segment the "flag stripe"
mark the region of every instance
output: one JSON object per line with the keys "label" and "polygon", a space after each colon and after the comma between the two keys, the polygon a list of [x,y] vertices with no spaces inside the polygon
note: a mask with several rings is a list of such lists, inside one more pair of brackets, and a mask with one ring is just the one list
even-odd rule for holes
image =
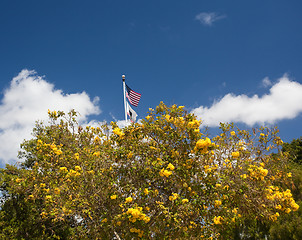
{"label": "flag stripe", "polygon": [[131,104],[136,107],[137,107],[140,100],[141,94],[138,93],[134,91],[126,84],[126,96],[128,99],[130,103]]}

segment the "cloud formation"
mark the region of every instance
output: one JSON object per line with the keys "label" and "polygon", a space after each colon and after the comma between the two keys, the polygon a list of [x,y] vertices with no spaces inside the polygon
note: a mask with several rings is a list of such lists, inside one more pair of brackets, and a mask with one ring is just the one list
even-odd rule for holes
{"label": "cloud formation", "polygon": [[215,22],[226,17],[225,15],[219,15],[218,13],[212,12],[202,12],[195,16],[195,20],[201,21],[200,22],[200,23],[206,26],[210,26]]}
{"label": "cloud formation", "polygon": [[262,86],[264,87],[268,87],[272,85],[272,84],[271,80],[267,77],[265,77],[262,81]]}
{"label": "cloud formation", "polygon": [[292,119],[298,116],[302,111],[302,84],[291,80],[286,75],[281,78],[270,88],[269,93],[260,97],[256,95],[249,97],[243,94],[237,96],[230,93],[226,95],[218,101],[215,101],[210,108],[201,106],[190,111],[195,114],[200,119],[202,119],[204,124],[208,126],[219,126],[219,122],[235,122],[244,123],[250,126],[257,124],[265,125],[266,124],[271,124],[284,119]]}
{"label": "cloud formation", "polygon": [[30,139],[32,130],[37,120],[47,120],[48,116],[47,113],[48,109],[53,110],[61,110],[67,112],[73,109],[81,113],[78,119],[81,122],[85,122],[88,116],[94,114],[98,114],[101,112],[98,106],[98,98],[91,100],[87,93],[64,94],[62,90],[55,89],[54,85],[48,82],[43,77],[38,76],[36,72],[25,69],[20,72],[17,76],[13,78],[9,86],[4,92],[0,105],[0,163],[14,163],[17,159],[17,155],[20,143],[25,139]]}

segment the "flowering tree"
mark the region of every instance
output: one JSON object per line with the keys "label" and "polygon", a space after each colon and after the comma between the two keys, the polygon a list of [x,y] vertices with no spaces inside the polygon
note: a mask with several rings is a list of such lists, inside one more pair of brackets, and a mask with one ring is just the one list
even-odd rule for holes
{"label": "flowering tree", "polygon": [[77,125],[74,110],[67,115],[62,112],[49,112],[50,124],[46,126],[39,122],[34,130],[34,139],[24,142],[21,157],[26,159],[22,169],[15,169],[16,174],[8,174],[8,168],[2,172],[2,184],[9,196],[21,196],[23,201],[34,206],[38,206],[35,222],[51,222],[44,228],[61,229],[61,232],[49,232],[47,236],[59,237],[66,233],[68,239],[187,239],[191,238],[218,239],[229,239],[234,233],[234,229],[247,221],[276,221],[280,215],[298,210],[299,206],[295,203],[290,190],[281,187],[291,182],[291,174],[287,172],[286,156],[273,157],[269,152],[283,144],[275,129],[260,128],[251,132],[235,129],[233,125],[221,124],[221,134],[211,139],[200,131],[200,123],[195,116],[186,112],[181,105],[169,107],[161,103],[155,110],[151,109],[146,118],[140,122],[121,129],[114,123],[96,128],[90,127],[83,128]]}

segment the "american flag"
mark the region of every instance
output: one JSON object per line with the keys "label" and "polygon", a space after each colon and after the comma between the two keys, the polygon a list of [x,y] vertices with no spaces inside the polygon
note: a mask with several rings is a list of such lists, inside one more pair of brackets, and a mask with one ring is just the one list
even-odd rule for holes
{"label": "american flag", "polygon": [[136,107],[137,107],[141,96],[142,95],[134,91],[126,84],[126,96],[131,104],[132,105]]}

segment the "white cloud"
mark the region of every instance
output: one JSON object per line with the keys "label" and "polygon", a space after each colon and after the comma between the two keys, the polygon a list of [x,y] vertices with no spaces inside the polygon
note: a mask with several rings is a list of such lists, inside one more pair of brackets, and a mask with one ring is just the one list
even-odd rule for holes
{"label": "white cloud", "polygon": [[210,108],[201,106],[192,110],[192,112],[200,119],[202,119],[204,124],[208,126],[218,126],[220,122],[240,122],[252,126],[256,124],[271,124],[284,119],[292,119],[298,116],[302,111],[302,84],[290,80],[286,75],[281,78],[270,88],[269,93],[260,97],[256,95],[249,97],[243,94],[237,96],[230,93],[226,95],[218,101],[215,101]]}
{"label": "white cloud", "polygon": [[16,157],[18,152],[20,143],[25,139],[29,139],[36,120],[47,120],[47,113],[48,109],[53,110],[61,110],[67,112],[74,109],[80,113],[78,120],[81,122],[85,122],[88,116],[94,114],[98,114],[101,112],[98,106],[98,98],[91,100],[87,93],[64,94],[62,90],[55,89],[54,85],[46,81],[34,71],[30,71],[25,69],[20,72],[15,78],[13,78],[10,85],[4,92],[3,98],[0,104],[0,162],[5,163],[14,163],[17,159]]}
{"label": "white cloud", "polygon": [[201,24],[208,26],[210,26],[215,22],[226,17],[225,15],[220,15],[214,12],[202,12],[195,16],[195,17],[196,20],[200,21]]}
{"label": "white cloud", "polygon": [[268,77],[265,77],[262,81],[262,86],[264,87],[268,87],[272,85],[272,83]]}

